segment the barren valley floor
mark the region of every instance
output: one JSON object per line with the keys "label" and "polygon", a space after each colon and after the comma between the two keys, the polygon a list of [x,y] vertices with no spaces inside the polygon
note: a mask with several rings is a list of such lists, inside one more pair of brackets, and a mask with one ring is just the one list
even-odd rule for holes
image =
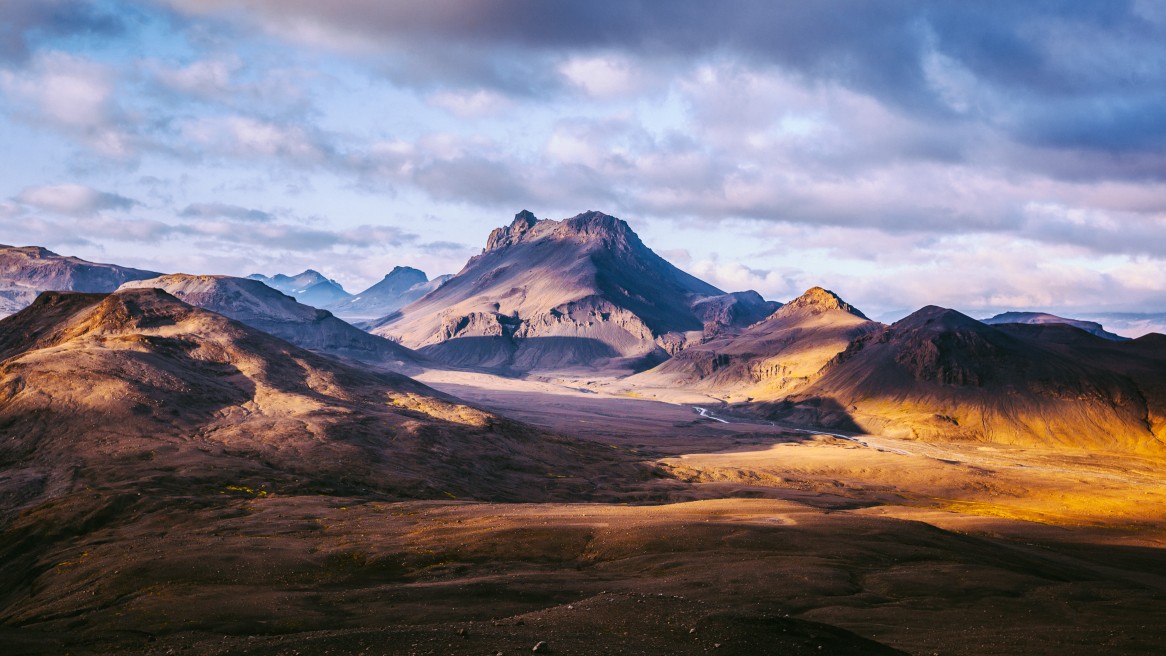
{"label": "barren valley floor", "polygon": [[[79,495],[45,509],[8,532],[8,537],[48,546],[3,610],[0,638],[9,653],[310,654],[518,654],[532,651],[563,654],[758,653],[807,654],[1040,654],[1155,653],[1166,640],[1166,493],[1160,462],[1124,456],[926,443],[862,435],[856,442],[759,423],[713,421],[684,406],[476,374],[430,372],[421,381],[503,415],[574,437],[592,440],[645,465],[640,478],[579,503],[484,503],[459,499],[402,502],[236,489],[163,498]],[[77,536],[51,535],[54,515]],[[572,472],[549,470],[548,481]]]}

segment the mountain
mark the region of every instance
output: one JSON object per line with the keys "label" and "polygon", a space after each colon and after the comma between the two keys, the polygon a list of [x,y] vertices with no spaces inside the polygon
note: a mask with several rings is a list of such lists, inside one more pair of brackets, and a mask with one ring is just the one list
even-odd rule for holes
{"label": "mountain", "polygon": [[861,336],[829,363],[819,378],[782,403],[762,406],[768,416],[925,439],[953,439],[1042,447],[1065,447],[1163,453],[1166,428],[1166,338],[1151,336],[1127,342],[1112,342],[1061,324],[989,326],[953,310],[928,306],[886,328]]}
{"label": "mountain", "polygon": [[748,326],[764,319],[780,308],[782,303],[766,300],[757,292],[751,291],[735,292],[701,299],[692,304],[692,308],[705,325],[706,334],[713,334],[734,328]]}
{"label": "mountain", "polygon": [[301,303],[315,307],[322,308],[350,299],[352,295],[345,291],[340,284],[313,270],[309,269],[294,276],[279,274],[271,277],[267,277],[261,274],[251,274],[246,278],[259,281],[269,286],[294,297]]}
{"label": "mountain", "polygon": [[276,290],[257,280],[220,276],[173,274],[147,280],[128,282],[121,289],[161,289],[186,303],[218,313],[307,349],[385,366],[395,371],[413,370],[419,362],[415,353],[389,340],[365,332],[333,316],[330,312],[299,303],[296,299]]}
{"label": "mountain", "polygon": [[690,341],[699,338],[704,328],[704,315],[693,308],[696,302],[725,293],[675,267],[647,248],[624,221],[599,212],[587,212],[565,220],[539,220],[531,213],[523,210],[509,226],[493,230],[482,253],[470,259],[464,268],[436,291],[371,325],[374,333],[398,339],[404,344],[448,363],[522,371],[579,368],[643,368],[658,363]]}
{"label": "mountain", "polygon": [[651,387],[666,387],[699,390],[727,400],[772,400],[784,397],[812,381],[821,369],[855,339],[882,327],[830,291],[815,286],[762,320],[739,332],[717,335],[705,342],[688,347],[654,369],[629,378],[629,383]]}
{"label": "mountain", "polygon": [[1106,331],[1100,323],[1089,321],[1069,319],[1046,313],[1030,312],[1007,312],[982,320],[982,322],[989,325],[1010,324],[1062,324],[1072,326],[1099,337],[1115,341],[1122,341],[1128,338]]}
{"label": "mountain", "polygon": [[424,272],[414,268],[398,266],[377,283],[362,292],[336,303],[330,305],[326,308],[342,318],[353,320],[368,320],[383,317],[417,300],[442,285],[451,275],[440,276],[431,282]]}
{"label": "mountain", "polygon": [[[471,407],[401,375],[354,367],[313,353],[215,313],[188,305],[159,289],[126,289],[112,294],[44,293],[28,308],[0,322],[0,431],[5,437],[0,453],[0,515],[15,513],[23,506],[59,496],[130,495],[121,501],[145,501],[155,492],[189,499],[242,489],[286,493],[362,494],[371,497],[464,497],[510,500],[534,500],[587,492],[612,462],[605,447],[551,436]],[[549,478],[547,472],[571,471],[571,477]]]}
{"label": "mountain", "polygon": [[156,277],[160,273],[107,264],[93,263],[75,257],[61,256],[42,247],[33,246],[19,247],[0,245],[0,317],[6,316],[27,306],[43,291],[52,290],[90,292],[111,292],[126,281]]}

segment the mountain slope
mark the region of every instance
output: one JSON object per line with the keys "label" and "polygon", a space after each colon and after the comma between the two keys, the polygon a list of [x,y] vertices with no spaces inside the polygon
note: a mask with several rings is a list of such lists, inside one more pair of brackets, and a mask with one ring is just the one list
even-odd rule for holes
{"label": "mountain slope", "polygon": [[174,274],[151,279],[127,283],[122,289],[159,288],[189,304],[215,312],[286,340],[303,348],[385,366],[395,371],[411,371],[419,363],[415,353],[389,340],[365,332],[335,317],[329,312],[305,305],[259,281],[223,276],[209,276]]}
{"label": "mountain slope", "polygon": [[[0,451],[0,497],[6,498],[5,511],[86,487],[91,489],[214,494],[228,485],[282,492],[324,490],[380,496],[469,497],[520,500],[551,498],[563,491],[584,492],[595,487],[581,478],[598,473],[590,464],[613,464],[600,448],[547,435],[470,407],[401,375],[359,369],[314,354],[222,316],[186,304],[158,289],[128,289],[108,295],[46,292],[29,308],[0,322],[0,433],[6,436]],[[571,472],[570,477],[548,478],[547,471]]]}
{"label": "mountain slope", "polygon": [[864,429],[927,439],[958,439],[1032,446],[1122,450],[1161,453],[1166,435],[1166,348],[1150,339],[1114,343],[1066,326],[989,326],[952,310],[929,306],[882,330],[860,337],[828,365],[821,377],[785,403],[765,408],[772,416],[831,424],[854,423]]}
{"label": "mountain slope", "polygon": [[106,264],[89,262],[75,257],[61,256],[44,248],[35,246],[19,247],[0,245],[0,318],[30,305],[40,292],[49,290],[91,292],[111,292],[126,281],[156,277],[159,273]]}
{"label": "mountain slope", "polygon": [[703,330],[703,321],[692,308],[694,302],[723,292],[677,269],[647,248],[624,221],[593,211],[560,221],[538,220],[527,211],[519,213],[509,227],[494,229],[482,254],[471,258],[463,270],[427,296],[374,324],[372,332],[400,340],[403,344],[453,364],[497,367],[520,371],[581,367],[634,367],[663,360],[687,340],[685,333]]}
{"label": "mountain slope", "polygon": [[1100,323],[1096,322],[1065,318],[1050,314],[1034,312],[1007,312],[982,320],[982,322],[989,325],[1012,324],[1062,324],[1071,326],[1105,339],[1116,341],[1122,341],[1128,338],[1106,331]]}
{"label": "mountain slope", "polygon": [[680,388],[698,390],[726,400],[772,400],[781,398],[808,384],[829,361],[848,346],[851,341],[880,327],[830,291],[815,287],[739,333],[728,333],[688,347],[657,367],[627,380],[636,386]]}
{"label": "mountain slope", "polygon": [[448,275],[438,277],[430,281],[424,272],[414,268],[397,266],[379,282],[351,297],[330,305],[326,308],[342,318],[353,320],[368,320],[383,317],[413,302],[439,287],[452,276]]}
{"label": "mountain slope", "polygon": [[336,282],[309,268],[301,273],[294,276],[280,274],[270,277],[259,274],[251,274],[247,278],[253,280],[257,280],[275,289],[290,295],[301,303],[319,308],[342,302],[352,297]]}

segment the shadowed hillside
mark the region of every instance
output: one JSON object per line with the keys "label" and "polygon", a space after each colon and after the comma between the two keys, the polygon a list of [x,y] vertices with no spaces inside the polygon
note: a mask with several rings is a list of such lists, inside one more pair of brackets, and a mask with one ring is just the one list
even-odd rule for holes
{"label": "shadowed hillside", "polygon": [[307,349],[378,365],[398,372],[413,373],[419,365],[417,354],[389,340],[369,334],[333,316],[330,312],[299,303],[293,298],[258,281],[224,276],[199,276],[184,274],[174,274],[125,284],[122,289],[159,288],[189,304],[221,314]]}

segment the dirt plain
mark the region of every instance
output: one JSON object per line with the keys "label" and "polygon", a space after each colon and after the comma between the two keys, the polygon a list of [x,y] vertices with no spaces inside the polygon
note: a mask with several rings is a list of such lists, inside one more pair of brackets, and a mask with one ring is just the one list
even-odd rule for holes
{"label": "dirt plain", "polygon": [[0,639],[6,653],[309,654],[502,654],[535,653],[588,654],[879,654],[1149,654],[1166,645],[1166,493],[1161,462],[1139,456],[970,444],[936,444],[874,436],[836,437],[732,417],[705,418],[691,407],[529,381],[455,372],[429,372],[420,381],[504,416],[601,445],[652,473],[633,485],[589,492],[588,502],[492,503],[461,499],[398,501],[234,486],[140,495],[131,488],[81,490],[19,517],[3,532],[7,548],[40,549],[34,567],[9,583],[0,608]]}

